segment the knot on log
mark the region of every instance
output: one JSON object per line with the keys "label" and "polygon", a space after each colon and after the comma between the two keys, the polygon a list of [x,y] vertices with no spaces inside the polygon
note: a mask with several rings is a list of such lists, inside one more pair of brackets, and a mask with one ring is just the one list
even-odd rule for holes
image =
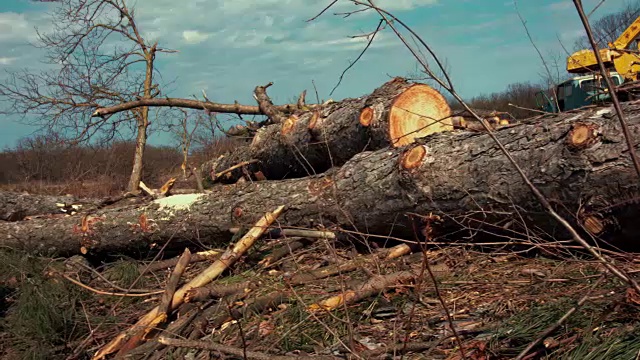
{"label": "knot on log", "polygon": [[573,151],[580,151],[588,148],[595,144],[598,140],[599,132],[599,126],[596,124],[584,122],[580,122],[573,125],[572,128],[567,137],[566,143],[568,148]]}

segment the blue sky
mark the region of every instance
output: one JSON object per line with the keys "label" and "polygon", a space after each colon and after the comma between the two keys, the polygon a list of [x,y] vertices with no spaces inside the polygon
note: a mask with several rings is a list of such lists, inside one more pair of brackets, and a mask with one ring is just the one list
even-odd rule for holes
{"label": "blue sky", "polygon": [[[287,102],[307,88],[309,100],[315,98],[312,81],[316,84],[321,99],[355,97],[369,93],[392,76],[408,76],[416,70],[416,63],[391,31],[386,31],[377,38],[369,52],[348,72],[339,88],[330,96],[330,92],[344,69],[356,58],[366,42],[365,38],[352,39],[348,37],[372,31],[378,23],[374,13],[361,13],[345,18],[332,14],[337,11],[346,11],[353,8],[348,0],[339,0],[336,8],[310,23],[304,21],[328,4],[331,0],[137,0],[134,7],[144,38],[158,40],[161,47],[179,50],[174,54],[159,54],[157,60],[167,96],[176,97],[200,96],[204,89],[211,101],[230,103],[237,99],[240,103],[255,104],[252,94],[254,86],[274,82],[268,93],[276,103]],[[530,42],[516,13],[513,0],[377,0],[375,4],[392,12],[415,30],[447,64],[457,90],[465,98],[502,90],[510,83],[526,81],[538,82],[543,71],[542,64]],[[46,12],[54,5],[33,3],[29,0],[0,0],[0,80],[6,75],[4,71],[23,68],[38,69],[42,53],[25,43],[35,40],[35,26],[46,30],[49,24]],[[558,56],[562,67],[566,56],[560,41],[571,51],[576,38],[585,33],[571,0],[518,0],[517,5],[537,45],[545,56]],[[19,138],[31,134],[36,129],[17,123],[15,117],[0,118],[0,147],[13,146]],[[609,0],[593,15],[593,19],[623,7],[623,1]],[[583,0],[584,8],[590,11],[599,0]],[[166,141],[166,137],[154,135],[150,141],[157,144]]]}

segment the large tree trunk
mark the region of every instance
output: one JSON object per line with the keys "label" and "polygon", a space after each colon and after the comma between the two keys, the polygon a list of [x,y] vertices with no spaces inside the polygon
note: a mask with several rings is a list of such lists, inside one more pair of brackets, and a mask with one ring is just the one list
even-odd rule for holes
{"label": "large tree trunk", "polygon": [[[414,239],[414,224],[408,213],[440,215],[443,221],[434,225],[434,236],[465,226],[473,227],[472,234],[479,229],[494,231],[494,225],[519,231],[522,237],[545,233],[547,237],[566,238],[566,232],[541,209],[536,199],[488,134],[476,132],[448,132],[430,136],[405,147],[368,152],[357,155],[340,168],[334,168],[321,175],[306,178],[215,186],[208,194],[170,196],[143,207],[99,212],[81,227],[79,217],[50,220],[37,220],[0,224],[0,245],[61,254],[78,253],[82,245],[92,253],[102,252],[145,251],[152,244],[160,246],[170,239],[172,246],[204,243],[216,245],[226,244],[230,237],[228,228],[251,225],[262,215],[280,205],[287,205],[287,209],[278,221],[280,226],[335,225],[368,233],[386,236],[390,234]],[[594,234],[611,233],[620,242],[635,238],[639,229],[637,206],[631,205],[637,197],[639,182],[634,172],[618,122],[612,119],[610,109],[547,117],[531,123],[514,125],[494,132],[531,180],[565,217],[577,226],[584,225]],[[640,140],[640,105],[627,105],[629,127],[634,137]],[[526,230],[508,224],[521,221],[527,226]]]}
{"label": "large tree trunk", "polygon": [[[144,106],[139,109],[139,114],[137,130],[136,146],[132,171],[128,186],[128,191],[132,193],[138,193],[139,189],[139,184],[142,179],[144,151],[146,147],[147,135],[147,130],[149,122],[148,116],[149,112],[148,106]],[[149,99],[152,97],[151,93],[152,89],[152,81],[154,65],[154,61],[156,50],[156,43],[149,50],[145,50],[146,66],[143,99]]]}
{"label": "large tree trunk", "polygon": [[273,180],[308,176],[321,173],[332,167],[340,166],[355,155],[363,151],[402,146],[413,142],[415,138],[422,137],[437,132],[453,130],[450,109],[444,97],[437,91],[427,85],[409,82],[402,78],[395,78],[381,86],[368,96],[331,103],[309,111],[295,113],[280,123],[259,129],[248,147],[228,154],[223,159],[209,161],[202,166],[203,177],[210,182],[234,183],[245,173],[240,169],[226,174],[221,178],[213,179],[214,173],[219,173],[243,161],[255,160],[259,161],[245,167],[247,173],[252,176],[259,172],[267,179]]}
{"label": "large tree trunk", "polygon": [[148,116],[148,112],[144,112],[144,108],[141,110],[146,114],[140,115],[141,119],[138,120],[136,143],[133,165],[131,174],[128,185],[128,191],[132,193],[139,193],[139,184],[142,179],[144,151],[145,152],[147,136],[147,123],[146,116]]}

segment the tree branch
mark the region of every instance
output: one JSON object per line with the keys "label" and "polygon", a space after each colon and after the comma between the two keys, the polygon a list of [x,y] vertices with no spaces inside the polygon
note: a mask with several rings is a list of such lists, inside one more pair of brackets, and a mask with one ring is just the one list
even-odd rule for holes
{"label": "tree branch", "polygon": [[[154,98],[150,99],[141,99],[134,101],[125,102],[117,105],[99,108],[91,115],[94,117],[102,117],[113,114],[130,110],[136,108],[145,106],[152,107],[170,107],[185,108],[209,111],[209,112],[228,113],[247,115],[267,115],[257,106],[234,104],[223,104],[197,100],[178,98]],[[297,109],[297,104],[286,104],[273,107],[277,110],[284,113],[291,113]],[[306,105],[309,107],[313,107],[313,105]]]}

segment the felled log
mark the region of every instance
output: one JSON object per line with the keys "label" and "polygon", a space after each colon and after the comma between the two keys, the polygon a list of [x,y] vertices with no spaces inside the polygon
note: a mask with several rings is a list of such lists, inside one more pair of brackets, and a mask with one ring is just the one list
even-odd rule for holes
{"label": "felled log", "polygon": [[0,220],[5,221],[19,221],[31,216],[41,215],[42,216],[60,216],[69,215],[80,211],[90,207],[95,207],[99,201],[95,200],[81,200],[73,196],[56,196],[32,194],[12,192],[0,192]]}
{"label": "felled log", "polygon": [[[294,113],[279,123],[261,128],[246,147],[232,151],[223,158],[210,161],[202,165],[203,177],[210,182],[234,183],[245,174],[254,179],[256,174],[270,180],[308,176],[321,173],[334,166],[340,166],[355,155],[363,151],[402,146],[412,143],[414,139],[438,132],[454,130],[450,117],[451,112],[445,98],[436,90],[425,84],[413,83],[401,78],[395,78],[376,89],[372,94],[358,98],[350,98],[337,102],[332,102],[308,111]],[[215,174],[247,160],[259,161],[217,178]]]}
{"label": "felled log", "polygon": [[[276,225],[296,227],[322,225],[331,229],[333,225],[361,232],[386,236],[390,234],[415,239],[416,222],[406,214],[439,215],[443,220],[432,236],[444,236],[447,231],[469,226],[478,231],[509,230],[509,223],[525,222],[527,229],[516,229],[524,236],[535,233],[558,238],[568,238],[562,228],[541,209],[537,200],[487,133],[478,132],[442,132],[422,139],[409,146],[359,154],[340,167],[312,177],[216,186],[209,193],[171,196],[138,208],[98,211],[87,220],[84,229],[77,217],[0,223],[0,245],[61,254],[76,254],[83,245],[89,253],[146,251],[153,244],[159,246],[171,237],[171,246],[207,243],[214,246],[228,243],[230,237],[229,228],[251,226],[260,216],[281,204],[287,204],[287,211]],[[526,174],[565,218],[596,236],[610,234],[619,242],[634,239],[639,229],[637,203],[640,182],[635,175],[618,122],[610,108],[575,113],[546,116],[534,122],[523,123],[494,131]],[[625,105],[631,134],[640,140],[640,105]]]}

